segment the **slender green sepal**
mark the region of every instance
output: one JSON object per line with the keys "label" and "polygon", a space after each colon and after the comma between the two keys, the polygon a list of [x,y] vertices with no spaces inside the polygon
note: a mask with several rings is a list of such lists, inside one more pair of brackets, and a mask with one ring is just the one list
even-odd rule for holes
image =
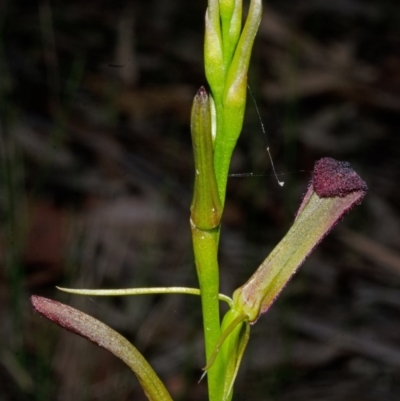
{"label": "slender green sepal", "polygon": [[220,20],[219,7],[219,0],[209,0],[205,18],[205,30],[204,55],[205,73],[216,103],[221,103],[222,94],[224,86],[226,72],[224,67]]}
{"label": "slender green sepal", "polygon": [[227,315],[237,312],[232,309],[230,309],[225,317],[225,326],[224,322],[221,329],[222,333],[218,340],[217,344],[215,346],[212,354],[210,358],[207,362],[207,365],[202,370],[208,370],[213,364],[221,348],[225,341],[232,332],[236,328],[244,321],[247,320],[247,316],[243,312],[238,314],[234,318],[231,322],[229,318],[229,324],[226,328],[226,321]]}
{"label": "slender green sepal", "polygon": [[230,64],[240,36],[242,24],[242,0],[220,0],[220,9],[222,32],[222,39],[223,51],[224,65],[226,72],[228,69]]}
{"label": "slender green sepal", "polygon": [[221,330],[222,333],[206,366],[203,370],[207,371],[216,362],[220,362],[225,367],[225,372],[223,380],[223,384],[219,384],[223,387],[223,400],[230,400],[233,393],[233,385],[237,375],[241,360],[249,338],[250,328],[247,316],[244,313],[231,308],[225,315],[222,323]]}
{"label": "slender green sepal", "polygon": [[231,354],[230,363],[229,368],[226,370],[230,373],[225,377],[224,393],[224,397],[223,401],[228,401],[232,399],[233,393],[233,388],[235,380],[237,376],[242,359],[249,340],[250,334],[250,325],[248,321],[245,321],[241,329],[239,339],[235,345],[236,352]]}
{"label": "slender green sepal", "polygon": [[109,351],[126,363],[136,376],[146,395],[150,401],[173,401],[164,385],[146,360],[138,350],[126,339],[108,326],[96,319],[82,312],[71,307],[53,300],[37,296],[31,296],[31,302],[34,310],[38,313],[64,328],[87,339],[97,345]]}
{"label": "slender green sepal", "polygon": [[[114,289],[76,289],[60,287],[57,286],[56,288],[64,292],[78,295],[95,296],[127,296],[140,295],[163,294],[180,294],[193,295],[200,296],[200,289],[195,288],[183,287],[160,287],[138,288]],[[233,302],[231,298],[223,294],[219,294],[218,299],[225,302],[232,308],[233,306]]]}
{"label": "slender green sepal", "polygon": [[315,247],[341,219],[344,215],[361,202],[367,192],[367,185],[346,162],[340,162],[330,158],[323,158],[315,164],[312,180],[302,202],[294,223],[287,234],[261,265],[250,279],[241,287],[234,292],[233,297],[235,308],[246,313],[251,323],[255,322],[261,314],[266,312],[288,281]]}
{"label": "slender green sepal", "polygon": [[192,222],[198,229],[205,230],[209,230],[218,226],[221,218],[222,208],[219,197],[214,171],[211,109],[208,94],[203,86],[198,91],[194,99],[191,116],[191,130],[193,147],[195,164],[195,172],[194,195],[191,207],[191,218]]}

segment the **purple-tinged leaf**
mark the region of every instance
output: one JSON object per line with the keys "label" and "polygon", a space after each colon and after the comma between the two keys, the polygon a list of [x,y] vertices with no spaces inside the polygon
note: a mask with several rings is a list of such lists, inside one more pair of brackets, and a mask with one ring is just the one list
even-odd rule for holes
{"label": "purple-tinged leaf", "polygon": [[97,345],[109,351],[126,363],[136,375],[147,397],[151,401],[173,401],[163,384],[149,364],[139,351],[126,339],[108,326],[96,319],[78,310],[59,302],[35,295],[31,297],[31,301],[34,311],[38,313],[64,328],[87,339]]}

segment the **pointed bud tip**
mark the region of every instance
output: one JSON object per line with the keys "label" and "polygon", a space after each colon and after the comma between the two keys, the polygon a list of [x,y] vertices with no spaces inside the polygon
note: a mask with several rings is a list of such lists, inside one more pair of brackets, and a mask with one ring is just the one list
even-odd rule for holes
{"label": "pointed bud tip", "polygon": [[202,100],[207,100],[208,96],[208,94],[206,88],[203,86],[201,86],[198,90],[196,94],[196,97]]}
{"label": "pointed bud tip", "polygon": [[328,157],[321,159],[315,163],[312,180],[313,187],[318,196],[322,198],[333,197],[344,197],[351,193],[358,191],[362,192],[365,194],[368,188],[367,185],[355,171],[351,168],[350,163],[338,161]]}

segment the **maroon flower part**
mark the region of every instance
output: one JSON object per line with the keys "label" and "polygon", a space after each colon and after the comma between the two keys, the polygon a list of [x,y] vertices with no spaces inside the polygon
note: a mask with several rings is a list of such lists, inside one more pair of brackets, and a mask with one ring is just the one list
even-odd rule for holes
{"label": "maroon flower part", "polygon": [[344,197],[349,194],[356,191],[361,191],[366,192],[368,188],[366,184],[352,168],[350,164],[351,163],[338,161],[328,157],[321,159],[315,163],[312,180],[313,187],[318,196],[322,198],[333,197]]}
{"label": "maroon flower part", "polygon": [[248,317],[250,323],[254,323],[260,315],[268,310],[280,292],[309,254],[343,217],[347,213],[362,201],[367,191],[367,185],[350,166],[348,162],[342,162],[329,158],[323,158],[315,164],[312,179],[298,211],[294,223],[286,235],[265,260],[249,280],[233,293],[233,300],[238,311],[243,311]]}
{"label": "maroon flower part", "polygon": [[349,162],[340,161],[327,157],[321,159],[315,163],[311,181],[296,214],[296,219],[302,213],[303,209],[307,204],[310,198],[313,193],[317,194],[319,198],[345,198],[352,194],[354,195],[348,199],[355,198],[355,200],[350,202],[351,207],[347,207],[343,208],[341,218],[352,208],[360,204],[368,189],[367,185],[361,178],[352,168]]}

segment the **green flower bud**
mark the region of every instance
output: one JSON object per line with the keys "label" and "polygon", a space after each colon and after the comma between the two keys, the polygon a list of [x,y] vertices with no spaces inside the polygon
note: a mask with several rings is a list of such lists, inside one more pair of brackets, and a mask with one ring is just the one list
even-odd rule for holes
{"label": "green flower bud", "polygon": [[191,218],[192,222],[197,229],[204,230],[209,230],[218,226],[221,218],[222,208],[218,192],[214,169],[213,153],[212,124],[211,110],[209,98],[204,87],[201,87],[195,96],[192,109],[191,122],[191,127],[192,139],[195,163],[195,174],[194,195],[191,207]]}

